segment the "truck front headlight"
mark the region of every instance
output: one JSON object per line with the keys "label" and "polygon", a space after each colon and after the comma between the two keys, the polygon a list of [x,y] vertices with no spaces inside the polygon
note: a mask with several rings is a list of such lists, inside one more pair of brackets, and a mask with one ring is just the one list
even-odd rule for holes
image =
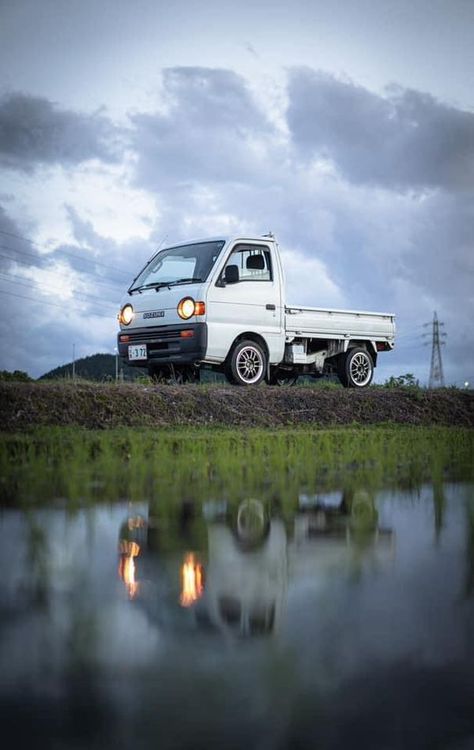
{"label": "truck front headlight", "polygon": [[133,308],[131,304],[125,304],[121,310],[119,317],[120,322],[124,325],[129,325],[133,318],[134,313],[133,312]]}
{"label": "truck front headlight", "polygon": [[178,302],[177,310],[178,314],[182,319],[186,320],[193,316],[195,312],[195,302],[193,298],[189,297],[185,297]]}

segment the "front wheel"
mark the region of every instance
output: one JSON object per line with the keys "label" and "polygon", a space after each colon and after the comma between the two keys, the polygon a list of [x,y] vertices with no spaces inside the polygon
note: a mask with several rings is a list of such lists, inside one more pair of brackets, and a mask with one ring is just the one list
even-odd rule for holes
{"label": "front wheel", "polygon": [[339,363],[338,372],[339,378],[343,386],[354,388],[362,388],[368,386],[373,378],[374,366],[372,358],[368,351],[359,346],[348,350],[342,357]]}
{"label": "front wheel", "polygon": [[234,348],[230,360],[229,367],[231,379],[234,384],[245,386],[258,384],[265,378],[267,367],[267,357],[265,351],[259,343],[251,340],[246,340],[239,342]]}

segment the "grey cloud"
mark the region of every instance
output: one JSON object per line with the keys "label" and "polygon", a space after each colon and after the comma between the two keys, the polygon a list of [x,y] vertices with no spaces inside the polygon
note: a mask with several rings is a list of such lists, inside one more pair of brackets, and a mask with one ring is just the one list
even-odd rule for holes
{"label": "grey cloud", "polygon": [[[104,300],[108,300],[118,305],[121,298],[130,284],[132,280],[154,251],[153,245],[140,239],[132,237],[121,243],[115,241],[109,237],[101,236],[94,228],[92,223],[80,216],[72,206],[66,204],[66,210],[76,243],[70,246],[62,245],[55,248],[58,255],[65,252],[68,264],[76,271],[81,274],[90,276],[91,288],[96,284],[100,284],[100,294],[104,296]],[[108,285],[108,291],[104,286]]]}
{"label": "grey cloud", "polygon": [[[37,376],[70,358],[73,341],[77,346],[78,357],[97,350],[113,351],[115,344],[116,314],[122,296],[132,277],[125,270],[128,264],[125,256],[131,254],[130,269],[135,267],[137,249],[132,240],[120,247],[110,239],[101,237],[73,211],[70,215],[76,241],[70,244],[60,244],[47,253],[42,252],[40,247],[26,240],[31,228],[19,227],[0,205],[0,297],[8,314],[0,318],[0,335],[3,345],[0,355],[0,369],[21,369]],[[58,262],[66,276],[75,271],[76,286],[73,297],[66,300],[57,295],[62,283],[62,274],[44,278],[42,271],[52,272],[58,269]],[[100,328],[84,323],[98,318]],[[109,331],[107,335],[101,336],[100,326]]]}
{"label": "grey cloud", "polygon": [[[93,230],[91,225],[80,218],[74,210],[70,209],[69,215],[74,231],[76,243],[68,244],[60,244],[46,252],[38,245],[29,241],[27,229],[22,231],[0,205],[0,270],[6,291],[26,295],[28,290],[15,288],[15,282],[29,283],[34,290],[34,281],[29,280],[30,269],[54,270],[58,261],[75,271],[82,277],[85,286],[91,287],[91,293],[94,294],[94,283],[101,280],[116,287],[114,292],[109,289],[103,291],[105,301],[117,299],[120,293],[116,290],[124,286],[129,275],[117,266],[117,245],[112,241],[98,236]],[[87,237],[88,248],[83,248]],[[6,284],[10,278],[12,284]]]}
{"label": "grey cloud", "polygon": [[474,306],[474,288],[473,284],[474,274],[474,203],[470,195],[456,195],[434,194],[422,203],[413,225],[411,251],[404,260],[411,262],[413,278],[429,289],[440,298],[448,297],[465,305]]}
{"label": "grey cloud", "polygon": [[[445,321],[448,338],[443,354],[448,382],[451,374],[458,370],[460,381],[474,378],[474,338],[470,321],[474,314],[474,205],[471,194],[449,195],[441,193],[433,195],[423,202],[412,224],[411,237],[411,250],[404,255],[401,275],[416,285],[423,295],[430,295],[440,318]],[[428,321],[432,316],[431,309]]]}
{"label": "grey cloud", "polygon": [[267,144],[273,133],[272,126],[253,98],[244,79],[232,71],[194,67],[182,67],[164,70],[163,75],[163,88],[166,111],[130,116],[135,129],[134,145],[138,153],[137,183],[155,191],[169,184],[214,181],[230,182],[249,179],[255,176],[264,157],[262,153],[262,142]]}
{"label": "grey cloud", "polygon": [[451,107],[438,101],[428,94],[394,87],[387,89],[386,96],[380,96],[350,82],[340,81],[330,75],[308,69],[296,69],[290,75],[287,118],[293,141],[303,155],[329,158],[346,178],[355,183],[368,183],[394,189],[417,189],[427,187],[441,187],[449,189],[469,189],[474,187],[474,114]]}
{"label": "grey cloud", "polygon": [[[29,289],[14,283],[20,279],[12,279],[12,284],[0,283],[0,296],[9,312],[0,319],[0,338],[3,344],[0,354],[0,369],[21,369],[36,377],[59,365],[71,360],[73,342],[77,358],[98,352],[114,352],[118,327],[116,316],[121,301],[134,275],[153,252],[154,246],[140,239],[132,238],[121,244],[97,234],[93,226],[72,209],[69,214],[75,241],[69,244],[60,244],[45,256],[39,256],[37,263],[31,258],[31,266],[55,270],[58,260],[69,278],[71,270],[75,272],[76,286],[72,297],[66,300],[59,298],[53,287],[61,284],[61,276],[37,285],[35,279],[28,276]],[[10,269],[13,274],[21,273],[22,267]],[[9,292],[4,297],[2,291]]]}
{"label": "grey cloud", "polygon": [[173,118],[191,126],[219,128],[225,127],[236,132],[243,132],[250,129],[260,131],[266,130],[268,126],[264,118],[258,109],[248,89],[245,79],[231,70],[196,67],[177,67],[163,70],[163,85],[172,104]]}
{"label": "grey cloud", "polygon": [[0,204],[0,272],[4,273],[10,270],[18,263],[23,267],[31,265],[36,265],[41,263],[41,257],[36,247],[23,238],[23,232],[11,218],[3,207]]}
{"label": "grey cloud", "polygon": [[100,114],[85,114],[59,108],[47,99],[20,93],[11,93],[0,99],[0,163],[5,167],[31,172],[39,165],[51,165],[55,164],[72,165],[96,158],[106,162],[114,162],[121,152],[118,144],[119,132],[107,118]]}

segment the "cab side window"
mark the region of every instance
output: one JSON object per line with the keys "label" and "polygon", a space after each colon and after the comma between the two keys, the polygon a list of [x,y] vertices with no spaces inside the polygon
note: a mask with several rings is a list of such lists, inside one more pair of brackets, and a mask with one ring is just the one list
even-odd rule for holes
{"label": "cab side window", "polygon": [[239,271],[239,281],[272,281],[273,277],[272,273],[271,256],[269,248],[265,246],[249,245],[237,245],[228,260],[226,265],[236,265]]}

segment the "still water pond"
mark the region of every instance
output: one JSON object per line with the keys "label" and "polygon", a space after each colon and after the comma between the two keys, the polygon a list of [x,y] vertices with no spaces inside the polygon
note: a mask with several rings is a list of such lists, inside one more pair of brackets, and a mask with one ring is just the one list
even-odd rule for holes
{"label": "still water pond", "polygon": [[135,476],[144,497],[92,499],[72,505],[56,488],[32,502],[26,457],[19,482],[18,463],[4,480],[23,492],[16,504],[5,490],[0,518],[1,546],[0,693],[3,733],[15,739],[15,747],[76,748],[422,748],[474,748],[474,486],[467,469],[448,477],[452,456],[443,453],[443,465],[433,463],[434,476],[396,480],[371,484],[375,466],[370,467],[363,487],[360,474],[339,470],[329,484],[302,472],[300,486],[297,460],[294,475],[269,480],[262,463],[260,491],[255,477],[247,494],[244,477],[235,478],[238,491],[210,479],[208,495],[175,481],[180,490],[168,506],[144,494],[151,477]]}

